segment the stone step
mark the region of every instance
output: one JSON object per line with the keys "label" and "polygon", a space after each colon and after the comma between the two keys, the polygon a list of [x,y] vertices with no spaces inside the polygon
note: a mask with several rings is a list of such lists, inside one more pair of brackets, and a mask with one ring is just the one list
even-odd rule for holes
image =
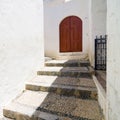
{"label": "stone step", "polygon": [[20,120],[102,120],[102,113],[99,106],[98,102],[94,100],[85,100],[73,97],[70,97],[62,96],[52,93],[44,92],[40,92],[28,91],[29,90],[25,91],[20,95],[15,98],[11,103],[4,107],[3,111],[3,115],[11,119]]}
{"label": "stone step", "polygon": [[59,53],[59,55],[57,55],[55,59],[62,60],[88,60],[89,59],[88,54],[79,52],[68,52],[70,53],[66,52],[67,53],[62,52],[64,53]]}
{"label": "stone step", "polygon": [[84,78],[77,78],[65,77],[49,76],[36,76],[36,77],[26,83],[26,89],[29,90],[39,91],[48,92],[53,92],[57,94],[69,96],[73,96],[78,97],[84,99],[97,99],[97,89],[93,80],[92,79]]}
{"label": "stone step", "polygon": [[4,117],[2,118],[0,118],[0,120],[14,120],[9,118]]}
{"label": "stone step", "polygon": [[44,65],[49,66],[57,66],[70,67],[81,67],[90,66],[90,65],[89,61],[85,60],[84,61],[82,60],[51,60],[44,63],[46,64]]}
{"label": "stone step", "polygon": [[65,76],[74,77],[81,77],[90,78],[92,73],[91,72],[88,67],[45,67],[36,73],[38,74],[36,75],[42,75],[57,76],[62,76],[67,77]]}
{"label": "stone step", "polygon": [[104,71],[96,70],[95,73],[95,75],[100,84],[106,92],[106,71]]}

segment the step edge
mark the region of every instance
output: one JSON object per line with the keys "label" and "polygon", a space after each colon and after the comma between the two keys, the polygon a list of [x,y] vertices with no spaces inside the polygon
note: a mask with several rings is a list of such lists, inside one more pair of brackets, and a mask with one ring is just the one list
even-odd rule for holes
{"label": "step edge", "polygon": [[[97,88],[95,87],[88,87],[88,88],[83,86],[79,86],[65,85],[56,85],[58,84],[54,85],[50,85],[44,84],[45,85],[41,84],[41,86],[39,82],[39,84],[37,83],[30,82],[26,82],[26,85],[24,86],[31,86],[44,87],[53,87],[57,88],[66,89],[78,90],[91,91],[97,91]],[[71,87],[71,88],[70,89],[70,87]],[[91,90],[88,90],[89,89]]]}

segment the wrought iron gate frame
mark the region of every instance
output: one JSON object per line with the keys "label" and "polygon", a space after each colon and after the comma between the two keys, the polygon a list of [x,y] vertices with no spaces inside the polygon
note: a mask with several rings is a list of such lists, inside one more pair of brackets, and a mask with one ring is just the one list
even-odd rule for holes
{"label": "wrought iron gate frame", "polygon": [[106,66],[107,58],[107,35],[104,36],[100,35],[102,36],[97,37],[99,36],[96,36],[95,41],[95,70],[106,70],[106,68],[107,64]]}

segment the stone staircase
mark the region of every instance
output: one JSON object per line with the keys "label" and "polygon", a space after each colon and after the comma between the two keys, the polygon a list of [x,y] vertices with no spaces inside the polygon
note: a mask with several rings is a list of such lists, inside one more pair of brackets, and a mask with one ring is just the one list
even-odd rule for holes
{"label": "stone staircase", "polygon": [[11,103],[4,107],[3,112],[4,117],[3,120],[7,120],[7,118],[18,120],[101,120],[103,119],[103,115],[98,103],[97,98],[97,89],[93,81],[91,76],[92,72],[89,66],[90,66],[89,62],[87,61],[71,60],[65,61],[67,60],[51,60],[53,61],[48,61],[45,63],[46,67],[38,71],[36,77],[26,83],[26,90],[15,98]]}

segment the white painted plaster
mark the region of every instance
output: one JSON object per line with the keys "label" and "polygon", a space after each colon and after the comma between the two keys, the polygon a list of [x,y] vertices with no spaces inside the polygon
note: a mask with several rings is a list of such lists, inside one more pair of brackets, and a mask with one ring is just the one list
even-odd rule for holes
{"label": "white painted plaster", "polygon": [[89,14],[90,18],[89,31],[90,37],[89,41],[90,39],[89,44],[90,42],[89,47],[89,58],[92,65],[93,67],[94,65],[95,56],[94,58],[95,55],[94,54],[95,49],[94,51],[95,47],[94,49],[95,45],[94,47],[94,41],[96,37],[96,36],[105,35],[106,35],[106,20],[107,6],[106,4],[107,0],[90,0]]}
{"label": "white painted plaster", "polygon": [[116,1],[110,0],[108,0],[107,3],[107,9],[108,7],[107,14],[107,32],[108,36],[107,53],[107,71],[107,103],[108,101],[107,108],[107,120],[119,120],[120,118],[120,6],[120,0],[114,0]]}
{"label": "white painted plaster", "polygon": [[44,53],[43,48],[44,50],[43,37],[43,4],[42,0],[34,0],[36,1],[30,0],[0,0],[0,112],[1,110],[3,105],[4,105],[8,102],[21,90],[24,85],[24,82],[33,76],[39,68],[43,66],[44,56],[43,58]]}
{"label": "white painted plaster", "polygon": [[[65,17],[70,16],[72,15],[77,16],[81,18],[83,23],[83,52],[80,52],[78,55],[82,53],[84,53],[86,57],[87,52],[88,54],[89,38],[89,0],[72,0],[64,2],[66,1],[64,0],[59,0],[59,4],[58,5],[58,0],[55,3],[55,0],[50,1],[44,0],[44,12],[45,30],[45,55],[51,57],[57,58],[61,55],[59,51],[59,25],[60,23]],[[71,56],[75,54],[73,53],[68,53],[68,55],[70,54]]]}

